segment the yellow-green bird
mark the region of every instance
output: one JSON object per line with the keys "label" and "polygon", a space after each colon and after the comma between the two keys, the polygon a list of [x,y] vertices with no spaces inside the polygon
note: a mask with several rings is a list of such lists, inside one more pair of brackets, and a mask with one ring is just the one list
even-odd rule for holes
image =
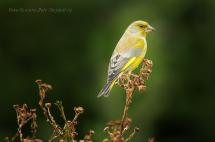
{"label": "yellow-green bird", "polygon": [[98,97],[104,96],[107,97],[109,96],[109,93],[113,86],[116,80],[124,73],[130,72],[136,69],[138,66],[143,60],[147,50],[147,46],[146,37],[148,33],[155,30],[152,26],[150,26],[147,22],[139,20],[134,22],[130,24],[121,38],[115,48],[112,55],[109,63],[108,72],[107,82],[104,86],[103,88],[98,95]]}

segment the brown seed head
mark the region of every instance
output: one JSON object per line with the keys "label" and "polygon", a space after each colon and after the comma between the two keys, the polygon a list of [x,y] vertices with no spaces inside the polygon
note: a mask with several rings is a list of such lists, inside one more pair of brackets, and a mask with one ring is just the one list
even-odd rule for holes
{"label": "brown seed head", "polygon": [[76,114],[80,114],[84,112],[84,111],[83,107],[74,107],[74,110]]}

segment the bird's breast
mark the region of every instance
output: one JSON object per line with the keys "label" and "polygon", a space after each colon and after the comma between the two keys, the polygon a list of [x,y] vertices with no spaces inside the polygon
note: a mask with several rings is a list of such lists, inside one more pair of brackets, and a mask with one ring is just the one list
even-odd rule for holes
{"label": "bird's breast", "polygon": [[138,56],[144,57],[146,53],[147,49],[147,43],[145,38],[139,38],[138,40],[137,38],[136,45],[133,47],[138,48],[140,49],[140,55]]}
{"label": "bird's breast", "polygon": [[138,66],[143,60],[145,56],[147,49],[147,44],[145,38],[140,40],[136,43],[135,49],[136,48],[138,48],[140,52],[138,53],[140,54],[137,54],[136,58],[132,66],[132,70],[136,69]]}

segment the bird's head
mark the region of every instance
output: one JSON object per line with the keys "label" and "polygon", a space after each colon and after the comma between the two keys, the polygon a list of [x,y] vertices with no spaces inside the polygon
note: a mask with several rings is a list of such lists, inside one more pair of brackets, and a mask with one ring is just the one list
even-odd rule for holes
{"label": "bird's head", "polygon": [[131,33],[142,35],[146,36],[147,34],[148,33],[152,31],[155,31],[155,27],[154,29],[151,25],[148,25],[150,24],[144,21],[138,20],[140,21],[136,21],[130,24],[129,28],[128,26],[128,31]]}

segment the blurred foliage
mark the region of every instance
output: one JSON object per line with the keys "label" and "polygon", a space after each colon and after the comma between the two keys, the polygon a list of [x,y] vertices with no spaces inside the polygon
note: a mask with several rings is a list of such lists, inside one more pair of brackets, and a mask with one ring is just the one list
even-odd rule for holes
{"label": "blurred foliage", "polygon": [[[1,19],[0,26],[1,30],[0,39],[0,66],[1,64],[0,76],[1,80],[0,85],[1,92],[0,97],[0,138],[13,134],[16,130],[16,125],[14,111],[11,105],[26,103],[32,107],[37,106],[38,99],[37,92],[37,87],[33,81],[39,78],[52,84],[54,89],[48,99],[53,100],[59,99],[63,101],[66,113],[73,117],[72,108],[79,105],[86,107],[86,113],[81,117],[82,125],[78,128],[81,132],[80,137],[84,136],[84,131],[91,128],[95,130],[95,141],[99,141],[105,137],[103,131],[106,122],[110,120],[121,116],[125,96],[122,90],[115,87],[109,98],[96,99],[96,95],[100,90],[105,81],[109,59],[116,44],[119,39],[128,25],[135,20],[146,20],[158,30],[147,37],[148,45],[148,49],[147,58],[151,59],[154,63],[153,72],[147,84],[148,88],[144,95],[137,93],[131,106],[129,112],[133,119],[134,124],[141,128],[140,132],[134,141],[143,141],[147,138],[153,136],[160,142],[182,142],[201,141],[208,142],[214,140],[215,123],[214,119],[215,115],[214,104],[215,97],[214,84],[215,78],[214,74],[215,70],[214,63],[215,44],[214,39],[215,27],[215,1],[211,0],[169,0],[159,1],[160,0],[143,1],[134,0],[130,1],[126,0],[112,1],[99,0],[89,1],[70,0],[26,1],[9,0],[0,2],[0,13]],[[49,12],[45,13],[33,13],[9,12],[9,8],[41,8],[68,8],[72,9],[72,13],[53,13]],[[51,131],[42,117],[42,112],[38,113],[39,128],[38,133],[39,137],[47,139]]]}

